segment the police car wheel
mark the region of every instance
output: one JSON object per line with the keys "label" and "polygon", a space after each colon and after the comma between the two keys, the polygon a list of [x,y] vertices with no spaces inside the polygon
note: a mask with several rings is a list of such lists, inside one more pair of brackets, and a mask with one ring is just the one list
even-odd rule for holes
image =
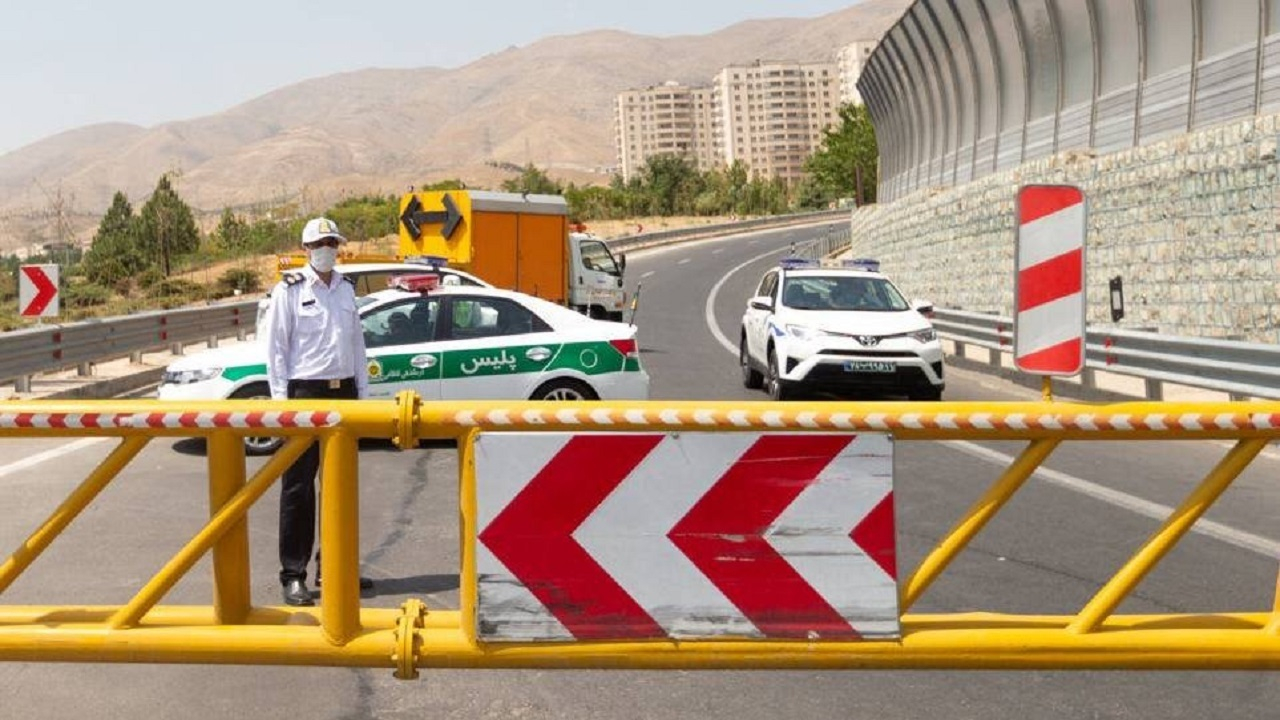
{"label": "police car wheel", "polygon": [[566,378],[549,381],[538,387],[531,396],[530,400],[569,401],[599,400],[598,396],[588,384],[577,380]]}
{"label": "police car wheel", "polygon": [[[274,454],[284,443],[284,438],[279,436],[246,436],[244,440],[246,454],[250,456],[261,456]],[[253,384],[239,389],[230,395],[229,399],[270,399],[270,394],[268,387],[264,384]]]}
{"label": "police car wheel", "polygon": [[747,389],[760,389],[764,383],[764,378],[762,373],[751,366],[748,353],[746,337],[743,335],[740,340],[739,353],[739,360],[743,384]]}
{"label": "police car wheel", "polygon": [[768,373],[766,377],[765,387],[771,398],[780,401],[791,399],[794,394],[786,385],[784,380],[781,380],[776,353],[771,347],[768,356]]}

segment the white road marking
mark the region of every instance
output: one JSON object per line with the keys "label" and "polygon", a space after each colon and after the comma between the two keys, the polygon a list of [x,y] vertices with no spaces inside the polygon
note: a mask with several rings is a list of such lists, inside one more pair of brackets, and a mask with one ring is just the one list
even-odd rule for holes
{"label": "white road marking", "polygon": [[719,291],[732,275],[751,264],[767,257],[785,252],[785,248],[772,250],[754,257],[729,270],[713,287],[708,296],[704,309],[704,315],[706,323],[712,334],[719,343],[736,356],[738,350],[737,344],[729,340],[720,329],[714,315],[714,307]]}
{"label": "white road marking", "polygon": [[654,275],[656,271],[650,271],[643,273],[640,277],[640,279],[644,279],[650,277]]}
{"label": "white road marking", "polygon": [[682,265],[691,262],[691,258],[685,258],[678,261],[676,265]]}
{"label": "white road marking", "polygon": [[[1048,468],[1041,467],[1033,475],[1050,483],[1148,518],[1165,521],[1175,508],[1150,501]],[[1192,527],[1192,531],[1271,558],[1280,557],[1280,542],[1202,518]],[[946,441],[945,444],[974,457],[1007,467],[1014,461],[1012,457],[968,441]]]}
{"label": "white road marking", "polygon": [[[1164,521],[1173,512],[1173,508],[1091,482],[1065,473],[1042,467],[1033,475],[1053,484],[1145,517]],[[1192,532],[1213,538],[1234,546],[1249,550],[1270,558],[1280,557],[1280,542],[1202,518],[1192,527]],[[781,250],[776,250],[752,258],[729,270],[711,289],[705,307],[705,321],[713,336],[727,351],[736,356],[739,348],[720,329],[714,315],[714,306],[719,292],[730,277],[745,267]],[[1015,461],[1013,457],[967,441],[947,441],[945,444],[967,454],[1007,468]]]}
{"label": "white road marking", "polygon": [[77,440],[27,457],[12,463],[0,466],[0,478],[77,451],[88,446],[105,441],[108,438],[96,437],[90,437]]}

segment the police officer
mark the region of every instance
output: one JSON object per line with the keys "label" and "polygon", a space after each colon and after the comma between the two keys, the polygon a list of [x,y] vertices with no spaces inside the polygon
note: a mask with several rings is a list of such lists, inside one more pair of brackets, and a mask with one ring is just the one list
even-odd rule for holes
{"label": "police officer", "polygon": [[[355,283],[334,270],[339,246],[346,242],[333,221],[320,217],[307,222],[302,233],[302,245],[308,256],[308,265],[299,270],[286,272],[271,294],[266,326],[268,377],[272,399],[319,398],[356,399],[366,397],[368,381],[363,332],[355,301]],[[282,477],[279,522],[279,551],[284,603],[295,606],[309,606],[315,604],[306,584],[307,567],[315,542],[316,520],[316,477],[320,456],[318,443],[313,443]],[[373,583],[362,577],[361,588],[368,589]],[[317,552],[317,587],[321,582]]]}

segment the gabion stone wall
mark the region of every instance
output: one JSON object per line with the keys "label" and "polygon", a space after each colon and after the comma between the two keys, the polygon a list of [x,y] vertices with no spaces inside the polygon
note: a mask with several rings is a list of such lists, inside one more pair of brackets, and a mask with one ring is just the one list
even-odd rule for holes
{"label": "gabion stone wall", "polygon": [[1089,324],[1110,324],[1109,278],[1122,276],[1127,310],[1121,327],[1146,327],[1170,334],[1280,343],[1280,183],[1276,158],[1280,115],[1266,115],[1102,156],[1072,150],[953,188],[917,191],[900,199],[853,214],[852,254],[880,258],[883,270],[910,296],[930,299],[940,307],[1013,315],[1015,204],[1017,189],[1027,183],[1065,183],[1081,185],[1088,203],[1087,278]]}

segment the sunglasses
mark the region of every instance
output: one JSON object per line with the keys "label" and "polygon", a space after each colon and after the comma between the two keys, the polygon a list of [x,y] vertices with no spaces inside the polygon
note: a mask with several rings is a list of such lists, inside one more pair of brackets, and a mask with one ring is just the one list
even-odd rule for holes
{"label": "sunglasses", "polygon": [[326,238],[322,238],[306,244],[306,247],[310,248],[321,247],[338,247],[341,243],[337,238],[327,237]]}

